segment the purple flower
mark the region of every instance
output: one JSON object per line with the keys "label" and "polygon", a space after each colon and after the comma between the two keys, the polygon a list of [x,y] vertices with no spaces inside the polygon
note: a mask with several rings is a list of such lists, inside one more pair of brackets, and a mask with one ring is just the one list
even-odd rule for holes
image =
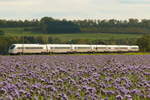
{"label": "purple flower", "polygon": [[60,95],[62,99],[63,100],[68,100],[68,98],[66,94],[62,94]]}
{"label": "purple flower", "polygon": [[41,85],[40,83],[35,83],[37,84],[32,85],[32,89],[40,89]]}
{"label": "purple flower", "polygon": [[121,95],[117,95],[116,98],[116,100],[123,100],[123,97]]}
{"label": "purple flower", "polygon": [[12,96],[11,95],[7,95],[9,96],[6,96],[4,100],[14,100]]}
{"label": "purple flower", "polygon": [[128,99],[126,100],[132,100],[132,96],[130,95],[126,95],[124,96]]}
{"label": "purple flower", "polygon": [[[115,99],[117,100],[121,100],[125,99],[130,100],[135,99],[138,97],[149,99],[150,88],[150,83],[148,75],[149,75],[150,63],[150,55],[80,55],[76,56],[68,55],[55,55],[49,56],[41,55],[32,55],[28,56],[0,56],[0,81],[1,79],[0,86],[0,96],[3,98],[10,96],[14,99],[25,99],[29,98],[40,99],[37,97],[42,97],[46,100],[50,98],[50,99],[63,100],[67,100],[73,97],[78,100],[85,98],[85,99],[90,100],[100,100],[105,97],[112,97],[116,96]],[[105,98],[107,100],[110,98]]]}
{"label": "purple flower", "polygon": [[141,91],[137,89],[134,89],[129,92],[132,94],[140,94],[141,92]]}

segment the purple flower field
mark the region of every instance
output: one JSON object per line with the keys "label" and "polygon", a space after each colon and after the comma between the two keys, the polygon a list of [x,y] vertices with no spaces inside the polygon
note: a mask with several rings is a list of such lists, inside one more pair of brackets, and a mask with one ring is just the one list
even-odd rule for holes
{"label": "purple flower field", "polygon": [[0,56],[0,100],[150,100],[150,55],[77,55],[72,56],[70,55],[46,56],[33,55],[31,56]]}

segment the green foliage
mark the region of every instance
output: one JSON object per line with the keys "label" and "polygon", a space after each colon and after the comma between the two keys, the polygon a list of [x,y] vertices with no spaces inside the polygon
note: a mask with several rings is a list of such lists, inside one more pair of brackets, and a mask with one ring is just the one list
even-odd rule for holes
{"label": "green foliage", "polygon": [[71,39],[73,40],[69,40],[68,39],[67,44],[90,44],[90,40],[88,39]]}
{"label": "green foliage", "polygon": [[77,25],[70,21],[64,20],[57,20],[50,17],[45,17],[41,19],[40,22],[40,27],[42,31],[42,32],[47,33],[71,33],[69,32],[73,33],[80,32],[80,30],[78,26],[79,25]]}
{"label": "green foliage", "polygon": [[150,35],[143,35],[142,37],[137,40],[137,44],[139,45],[141,51],[150,51]]}
{"label": "green foliage", "polygon": [[0,35],[4,35],[6,33],[4,31],[0,30]]}
{"label": "green foliage", "polygon": [[44,17],[39,20],[34,19],[32,20],[24,20],[26,21],[18,20],[0,20],[0,28],[14,28],[21,27],[25,29],[23,30],[28,32],[45,33],[80,33],[78,32],[87,33],[132,33],[132,34],[136,33],[140,34],[149,33],[150,31],[150,20],[144,19],[140,21],[137,19],[119,20],[112,19],[108,20],[99,20],[101,19],[93,20],[89,19],[81,20],[71,20],[62,19],[64,20],[56,19],[55,19],[51,17]]}
{"label": "green foliage", "polygon": [[105,41],[98,39],[94,40],[93,39],[92,44],[105,44]]}
{"label": "green foliage", "polygon": [[[25,27],[18,27],[16,28],[0,28],[0,30],[4,31],[5,32],[5,36],[34,36],[32,37],[39,36],[46,36],[48,37],[59,38],[65,41],[67,40],[78,39],[83,39],[96,40],[94,39],[107,40],[112,39],[116,40],[120,39],[120,40],[124,39],[128,39],[129,41],[133,41],[131,40],[139,38],[143,35],[141,34],[124,34],[108,33],[59,33],[61,34],[57,33],[58,34],[54,33],[50,33],[52,34],[46,33],[48,34],[44,33],[44,35],[41,31],[40,33],[36,32],[24,31]],[[29,26],[28,28],[30,28]]]}
{"label": "green foliage", "polygon": [[0,54],[6,54],[8,51],[9,46],[13,43],[17,43],[19,39],[16,37],[11,37],[1,36],[0,39]]}
{"label": "green foliage", "polygon": [[144,20],[140,21],[137,19],[121,20],[109,19],[111,20],[79,20],[75,22],[75,23],[79,25],[82,32],[88,32],[95,33],[99,32],[104,33],[149,33],[150,31],[150,20],[142,19]]}

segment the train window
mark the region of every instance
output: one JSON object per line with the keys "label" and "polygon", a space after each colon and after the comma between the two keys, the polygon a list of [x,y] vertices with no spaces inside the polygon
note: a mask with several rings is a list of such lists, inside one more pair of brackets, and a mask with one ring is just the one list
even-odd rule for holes
{"label": "train window", "polygon": [[129,49],[125,47],[124,47],[120,47],[120,49]]}
{"label": "train window", "polygon": [[13,49],[17,46],[13,45],[12,45],[11,44],[10,49]]}
{"label": "train window", "polygon": [[106,49],[106,47],[97,47],[97,49]]}
{"label": "train window", "polygon": [[35,47],[19,47],[16,49],[41,49],[43,48]]}
{"label": "train window", "polygon": [[130,49],[139,49],[137,47],[133,47]]}
{"label": "train window", "polygon": [[116,49],[129,49],[125,47],[115,47],[117,48],[113,48]]}
{"label": "train window", "polygon": [[70,49],[70,47],[54,47],[51,49]]}
{"label": "train window", "polygon": [[50,49],[54,49],[54,47],[50,47]]}
{"label": "train window", "polygon": [[92,49],[89,47],[75,47],[75,49]]}
{"label": "train window", "polygon": [[114,49],[121,49],[119,47],[115,47]]}
{"label": "train window", "polygon": [[43,49],[43,47],[25,47],[25,49]]}
{"label": "train window", "polygon": [[17,49],[23,49],[23,47],[17,47]]}

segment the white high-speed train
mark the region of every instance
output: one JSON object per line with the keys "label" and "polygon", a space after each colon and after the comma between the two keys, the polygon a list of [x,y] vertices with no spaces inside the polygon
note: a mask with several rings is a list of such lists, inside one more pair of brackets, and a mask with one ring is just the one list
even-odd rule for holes
{"label": "white high-speed train", "polygon": [[85,52],[134,52],[139,51],[139,47],[136,45],[132,46],[126,45],[89,45],[73,44],[12,44],[10,47],[8,52],[11,54],[17,54],[24,53],[29,54],[36,53],[34,54],[47,53],[67,53],[82,52],[80,53]]}

